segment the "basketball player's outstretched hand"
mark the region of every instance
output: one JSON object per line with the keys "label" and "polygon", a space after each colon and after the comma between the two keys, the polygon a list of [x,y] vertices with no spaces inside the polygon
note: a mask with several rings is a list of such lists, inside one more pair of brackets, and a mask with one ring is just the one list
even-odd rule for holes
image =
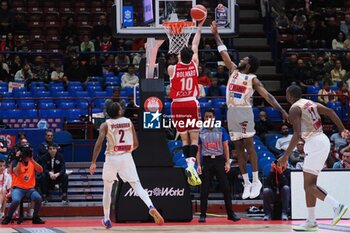
{"label": "basketball player's outstretched hand", "polygon": [[288,156],[284,155],[282,156],[278,159],[277,166],[279,166],[279,167],[283,169],[281,170],[285,170],[286,167],[287,169],[288,163]]}
{"label": "basketball player's outstretched hand", "polygon": [[95,173],[96,169],[96,163],[91,163],[89,170],[90,170],[90,174],[93,175]]}
{"label": "basketball player's outstretched hand", "polygon": [[350,134],[349,130],[346,129],[341,132],[341,136],[344,138],[347,138]]}
{"label": "basketball player's outstretched hand", "polygon": [[206,20],[207,16],[205,18],[200,21],[198,26],[202,26]]}
{"label": "basketball player's outstretched hand", "polygon": [[212,21],[211,26],[211,31],[214,35],[217,34],[218,34],[218,32],[217,25],[215,21]]}

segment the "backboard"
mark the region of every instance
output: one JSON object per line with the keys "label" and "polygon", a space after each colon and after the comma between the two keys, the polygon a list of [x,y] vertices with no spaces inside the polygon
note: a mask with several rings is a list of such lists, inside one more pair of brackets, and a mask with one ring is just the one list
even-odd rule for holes
{"label": "backboard", "polygon": [[[219,33],[224,37],[232,37],[238,35],[239,23],[239,8],[235,0],[221,0],[216,1],[210,0],[177,0],[173,1],[165,0],[116,0],[112,10],[113,14],[113,23],[114,35],[118,37],[148,37],[167,38],[161,23],[171,21],[192,21],[190,14],[190,9],[197,4],[201,4],[206,7],[208,11],[208,15],[202,31],[202,35],[211,35],[210,25],[213,20],[216,20],[219,26]],[[219,3],[223,5],[218,6]]]}

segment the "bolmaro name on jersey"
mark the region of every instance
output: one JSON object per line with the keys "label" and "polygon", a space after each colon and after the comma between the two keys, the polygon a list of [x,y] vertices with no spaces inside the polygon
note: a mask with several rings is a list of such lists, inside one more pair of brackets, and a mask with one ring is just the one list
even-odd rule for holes
{"label": "bolmaro name on jersey", "polygon": [[188,77],[192,77],[196,75],[196,70],[190,70],[188,71],[177,71],[176,73],[176,77],[179,78]]}

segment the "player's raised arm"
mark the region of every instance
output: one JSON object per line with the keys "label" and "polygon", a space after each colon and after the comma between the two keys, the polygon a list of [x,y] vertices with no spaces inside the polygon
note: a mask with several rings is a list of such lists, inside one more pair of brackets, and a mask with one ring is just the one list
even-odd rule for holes
{"label": "player's raised arm", "polygon": [[100,126],[98,139],[96,141],[93,152],[93,156],[90,167],[90,174],[93,175],[96,169],[96,161],[99,154],[101,150],[103,141],[106,135],[107,131],[107,125],[105,122],[100,125]]}
{"label": "player's raised arm", "polygon": [[235,70],[237,66],[231,59],[227,51],[227,47],[224,45],[218,32],[217,24],[214,20],[211,25],[211,32],[213,33],[217,46],[219,52],[223,60],[225,65],[229,70],[230,74]]}
{"label": "player's raised arm", "polygon": [[270,105],[281,113],[284,120],[288,120],[288,114],[280,105],[274,97],[274,96],[269,93],[264,87],[260,81],[256,78],[254,78],[253,81],[253,85],[255,90],[267,101]]}
{"label": "player's raised arm", "polygon": [[202,28],[204,23],[206,19],[206,17],[201,21],[199,22],[198,26],[197,31],[192,41],[192,47],[191,47],[194,53],[192,59],[196,64],[198,67],[199,62],[198,55],[198,49],[201,37]]}
{"label": "player's raised arm", "polygon": [[337,125],[339,132],[341,132],[342,137],[344,137],[344,138],[348,136],[349,132],[345,127],[342,122],[340,118],[338,116],[333,110],[329,108],[324,106],[324,105],[317,103],[316,103],[319,114],[324,115],[328,117]]}

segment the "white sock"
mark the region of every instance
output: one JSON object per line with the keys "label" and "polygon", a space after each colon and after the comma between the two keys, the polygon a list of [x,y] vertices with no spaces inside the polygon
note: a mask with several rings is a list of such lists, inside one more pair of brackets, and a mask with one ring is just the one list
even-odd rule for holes
{"label": "white sock", "polygon": [[334,199],[331,195],[327,194],[324,200],[324,202],[330,205],[334,208],[336,208],[341,204],[336,200]]}
{"label": "white sock", "polygon": [[129,183],[134,190],[135,192],[142,200],[147,206],[148,208],[153,207],[153,204],[147,193],[143,188],[140,182],[141,181],[136,181],[138,182],[131,182]]}
{"label": "white sock", "polygon": [[110,219],[110,212],[111,198],[111,194],[114,181],[108,181],[104,180],[103,183],[104,183],[103,198],[103,205],[104,217],[104,221],[106,221]]}
{"label": "white sock", "polygon": [[258,182],[259,180],[258,175],[258,171],[254,171],[256,172],[252,172],[253,176],[253,182]]}
{"label": "white sock", "polygon": [[248,178],[248,173],[244,173],[246,174],[242,174],[242,175],[244,182],[245,185],[250,184],[249,177]]}
{"label": "white sock", "polygon": [[192,157],[188,157],[190,158],[186,158],[186,160],[188,167],[194,167],[196,160],[196,158]]}
{"label": "white sock", "polygon": [[310,222],[314,222],[316,221],[315,214],[315,207],[307,207],[308,215],[307,221],[308,219]]}

